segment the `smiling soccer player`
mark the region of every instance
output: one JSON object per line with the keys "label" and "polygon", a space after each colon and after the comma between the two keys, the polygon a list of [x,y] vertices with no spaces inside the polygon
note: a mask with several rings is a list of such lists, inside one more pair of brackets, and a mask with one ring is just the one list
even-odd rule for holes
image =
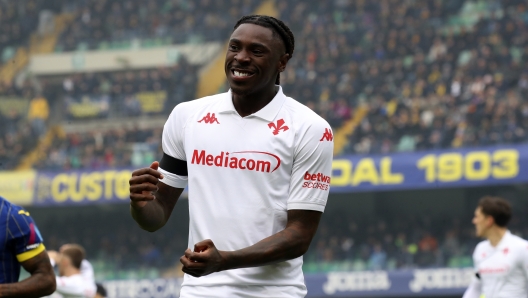
{"label": "smiling soccer player", "polygon": [[307,294],[302,271],[302,255],[306,252],[315,233],[328,198],[333,148],[333,138],[329,124],[310,109],[284,94],[280,85],[280,74],[285,68],[294,51],[294,36],[284,23],[272,17],[254,15],[244,17],[238,21],[230,38],[225,61],[225,72],[230,88],[228,92],[180,104],[175,107],[164,127],[162,143],[164,154],[160,162],[134,172],[130,181],[131,214],[143,230],[154,231],[164,226],[185,186],[189,186],[190,229],[188,247],[181,259],[185,276],[179,297],[303,297]]}

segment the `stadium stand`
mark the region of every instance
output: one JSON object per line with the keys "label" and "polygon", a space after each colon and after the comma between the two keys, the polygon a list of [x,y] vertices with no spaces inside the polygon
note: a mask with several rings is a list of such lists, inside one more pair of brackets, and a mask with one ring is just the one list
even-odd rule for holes
{"label": "stadium stand", "polygon": [[[348,132],[348,141],[341,153],[368,154],[528,142],[528,73],[525,68],[528,57],[528,5],[522,0],[482,1],[286,1],[276,3],[280,17],[286,21],[296,36],[296,51],[281,79],[286,94],[303,102],[328,120],[334,129],[342,127],[362,106],[369,110],[355,129]],[[345,215],[324,216],[320,229],[306,257],[305,271],[310,272],[349,270],[471,266],[470,254],[477,240],[469,223],[461,223],[453,218],[440,222],[435,219],[375,218],[349,221]],[[177,43],[198,43],[208,41],[225,41],[235,19],[254,10],[258,1],[245,0],[201,1],[171,1],[151,0],[143,6],[138,0],[123,3],[98,0],[69,3],[68,8],[77,12],[77,20],[61,36],[55,48],[57,52],[93,50],[107,51],[132,47],[136,38],[143,47],[156,47]],[[175,104],[194,98],[198,84],[198,67],[183,60],[176,66],[166,68],[71,74],[54,77],[37,77],[38,84],[0,85],[0,96],[26,98],[28,109],[32,98],[34,105],[64,107],[90,99],[101,103],[102,111],[93,116],[102,122],[151,115],[165,117]],[[130,128],[69,131],[47,148],[45,159],[38,160],[33,166],[40,170],[97,169],[107,167],[137,167],[146,165],[160,156],[161,125],[145,128],[134,126]],[[175,239],[168,231],[151,235],[147,244],[137,243],[137,238],[118,237],[127,227],[127,219],[116,215],[103,218],[99,229],[78,229],[73,226],[63,232],[52,228],[63,225],[58,218],[43,225],[53,248],[67,242],[82,242],[93,259],[112,277],[130,273],[127,269],[148,268],[166,268],[176,263],[179,256],[165,250],[168,246],[176,252],[186,246],[186,235]],[[28,153],[46,130],[47,114],[7,111],[0,114],[0,169],[15,169],[21,156]],[[137,93],[165,91],[167,100],[157,112],[143,110]],[[528,236],[523,219],[514,223],[512,231]],[[6,40],[6,45],[19,43],[15,28]],[[70,112],[59,120],[83,123]],[[157,276],[162,273],[145,270],[145,275]],[[226,6],[232,7],[228,14],[218,13]],[[125,260],[140,260],[136,264]]]}
{"label": "stadium stand", "polygon": [[[141,39],[142,46],[153,47],[169,44],[178,43],[214,41],[225,41],[231,29],[230,19],[236,19],[240,16],[253,12],[259,1],[251,0],[243,0],[235,1],[225,0],[175,1],[155,0],[143,1],[135,0],[124,2],[102,1],[79,1],[76,8],[79,12],[77,19],[70,28],[64,32],[56,47],[56,51],[66,51],[96,49],[105,50],[132,47],[132,39]],[[230,7],[229,14],[225,15],[218,13],[226,8]]]}
{"label": "stadium stand", "polygon": [[[305,258],[304,269],[306,273],[340,271],[385,270],[423,268],[450,268],[471,267],[471,252],[479,241],[474,235],[474,229],[469,219],[462,222],[455,217],[437,217],[426,215],[411,218],[401,217],[392,218],[380,212],[376,217],[351,218],[343,211],[332,213],[332,216],[323,216],[319,229]],[[40,221],[39,227],[47,236],[47,246],[56,248],[65,243],[83,243],[87,250],[88,256],[98,267],[96,273],[101,274],[100,279],[109,278],[144,277],[157,278],[179,264],[179,254],[187,248],[186,216],[175,218],[171,225],[155,233],[148,233],[136,227],[125,211],[115,208],[106,211],[105,216],[99,216],[100,209],[81,212],[70,209],[59,216],[51,216]],[[528,235],[528,221],[519,213],[510,226],[512,232],[522,236]],[[86,228],[87,223],[91,223],[90,228]]]}
{"label": "stadium stand", "polygon": [[29,37],[37,28],[41,15],[51,11],[52,12],[57,11],[63,1],[55,0],[52,1],[38,0],[26,1],[0,1],[0,48],[1,62],[4,63],[15,55],[17,47],[28,44]]}

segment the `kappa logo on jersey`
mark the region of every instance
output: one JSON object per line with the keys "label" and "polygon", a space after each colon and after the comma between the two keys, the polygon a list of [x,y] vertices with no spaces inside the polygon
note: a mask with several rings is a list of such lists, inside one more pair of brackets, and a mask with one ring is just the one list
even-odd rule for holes
{"label": "kappa logo on jersey", "polygon": [[215,113],[207,113],[207,115],[203,117],[200,121],[198,121],[199,123],[204,122],[207,124],[212,124],[216,122],[218,124],[220,124],[215,116]]}
{"label": "kappa logo on jersey", "polygon": [[310,188],[323,190],[327,191],[329,189],[330,182],[332,177],[324,175],[323,173],[319,173],[311,174],[307,171],[304,176],[304,178],[305,182],[304,182],[302,187],[305,188]]}
{"label": "kappa logo on jersey", "polygon": [[253,151],[227,152],[221,151],[219,155],[208,154],[205,150],[194,150],[191,162],[191,164],[202,164],[200,165],[228,168],[260,172],[271,173],[278,169],[281,163],[280,158],[276,155],[271,153],[258,151]]}
{"label": "kappa logo on jersey", "polygon": [[321,139],[320,138],[321,143],[323,141],[333,141],[333,136],[332,131],[328,128],[326,128],[324,133]]}
{"label": "kappa logo on jersey", "polygon": [[509,249],[508,248],[504,248],[503,251],[503,252],[506,256],[509,252]]}
{"label": "kappa logo on jersey", "polygon": [[275,135],[279,134],[280,131],[286,131],[290,128],[288,126],[284,126],[285,122],[283,119],[279,119],[278,121],[277,119],[277,124],[276,124],[272,122],[269,123],[268,126],[271,129],[273,129],[272,133]]}

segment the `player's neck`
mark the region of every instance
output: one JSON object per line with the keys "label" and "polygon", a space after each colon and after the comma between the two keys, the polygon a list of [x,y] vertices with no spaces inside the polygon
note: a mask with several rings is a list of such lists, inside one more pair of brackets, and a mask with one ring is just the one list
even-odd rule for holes
{"label": "player's neck", "polygon": [[496,247],[500,241],[501,241],[505,234],[507,230],[506,228],[498,227],[492,227],[488,232],[486,237],[490,242],[490,244],[494,247]]}
{"label": "player's neck", "polygon": [[279,90],[279,86],[273,85],[273,87],[265,88],[262,90],[254,93],[244,94],[237,94],[232,91],[232,96],[233,104],[236,110],[241,117],[245,117],[252,114],[257,112],[263,108],[269,103],[271,102]]}
{"label": "player's neck", "polygon": [[65,268],[63,274],[61,275],[67,277],[72,276],[78,274],[80,274],[80,270],[74,267],[68,267],[70,268]]}

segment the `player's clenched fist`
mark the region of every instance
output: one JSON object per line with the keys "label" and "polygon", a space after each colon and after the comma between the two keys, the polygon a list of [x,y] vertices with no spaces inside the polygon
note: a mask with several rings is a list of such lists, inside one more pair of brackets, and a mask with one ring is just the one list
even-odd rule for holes
{"label": "player's clenched fist", "polygon": [[151,201],[155,199],[153,192],[158,191],[158,185],[159,179],[163,179],[163,175],[158,171],[159,163],[156,161],[151,164],[150,167],[137,170],[132,173],[132,177],[129,181],[130,189],[130,194],[131,204],[135,207],[142,207],[146,205],[148,201]]}
{"label": "player's clenched fist", "polygon": [[182,271],[192,276],[197,277],[205,276],[215,272],[222,271],[223,264],[225,260],[221,253],[210,239],[206,239],[194,245],[194,251],[187,249],[184,255],[179,259],[183,266]]}

